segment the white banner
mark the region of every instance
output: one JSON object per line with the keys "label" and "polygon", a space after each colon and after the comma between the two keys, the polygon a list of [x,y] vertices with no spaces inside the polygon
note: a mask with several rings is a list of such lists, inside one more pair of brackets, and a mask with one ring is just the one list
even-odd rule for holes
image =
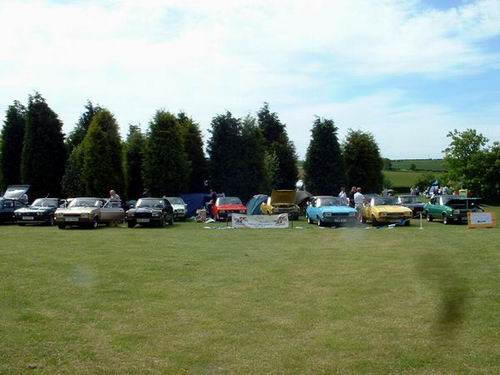
{"label": "white banner", "polygon": [[252,215],[238,214],[234,213],[232,216],[232,227],[235,228],[289,228],[289,223],[288,214],[272,215]]}

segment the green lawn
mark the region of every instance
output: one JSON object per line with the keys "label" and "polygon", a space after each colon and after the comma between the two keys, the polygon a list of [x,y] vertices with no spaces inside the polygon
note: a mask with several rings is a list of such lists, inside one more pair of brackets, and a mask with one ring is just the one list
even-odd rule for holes
{"label": "green lawn", "polygon": [[164,229],[101,228],[89,230],[1,226],[0,267],[0,373],[67,374],[90,373],[252,374],[447,373],[500,373],[500,229],[467,230],[467,226],[425,222],[423,231],[416,225],[392,229],[358,228],[322,229],[299,222],[300,228],[281,230],[208,230],[203,224],[183,223]]}

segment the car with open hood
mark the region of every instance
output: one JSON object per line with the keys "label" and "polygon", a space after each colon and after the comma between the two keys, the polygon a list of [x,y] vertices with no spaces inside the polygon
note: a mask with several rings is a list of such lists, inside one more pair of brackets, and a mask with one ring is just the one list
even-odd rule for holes
{"label": "car with open hood", "polygon": [[54,215],[56,224],[62,230],[68,226],[73,226],[86,227],[95,229],[101,224],[109,225],[113,223],[119,223],[123,222],[124,216],[124,211],[120,201],[94,197],[78,197],[70,200],[67,206],[56,210]]}
{"label": "car with open hood", "polygon": [[18,209],[14,212],[16,221],[19,225],[34,224],[41,224],[54,225],[55,221],[54,217],[55,211],[65,203],[58,198],[39,198],[34,201],[31,205]]}
{"label": "car with open hood", "polygon": [[212,211],[211,213],[213,218],[218,221],[225,220],[229,220],[233,213],[239,213],[246,214],[247,212],[246,206],[244,206],[240,198],[236,197],[217,197],[215,204],[211,207]]}
{"label": "car with open hood", "polygon": [[397,199],[394,197],[383,197],[376,195],[365,195],[365,203],[362,209],[362,222],[370,222],[374,225],[383,224],[389,224],[410,225],[410,219],[413,217],[413,213],[411,209],[397,204]]}
{"label": "car with open hood", "polygon": [[287,213],[290,219],[297,220],[300,214],[300,210],[299,206],[295,203],[296,194],[296,190],[273,190],[271,196],[268,198],[267,203],[261,205],[261,209],[262,213],[271,215],[272,214],[282,214]]}
{"label": "car with open hood", "polygon": [[420,196],[414,195],[400,195],[398,196],[397,197],[397,204],[411,209],[414,217],[419,215],[423,211],[424,203],[421,198]]}
{"label": "car with open hood", "polygon": [[356,223],[356,210],[353,208],[348,206],[347,200],[337,197],[329,196],[313,196],[309,201],[306,211],[306,218],[308,223],[312,225],[315,221],[320,226],[327,225],[327,224],[336,226],[345,225],[352,225]]}
{"label": "car with open hood", "polygon": [[0,223],[15,223],[16,221],[15,215],[14,213],[16,210],[27,206],[27,193],[30,187],[29,185],[9,185],[3,195],[0,199]]}
{"label": "car with open hood", "polygon": [[474,198],[455,195],[438,195],[432,197],[430,201],[424,205],[423,211],[428,221],[432,221],[435,219],[442,220],[444,224],[448,224],[452,222],[462,223],[466,223],[468,219],[468,212],[482,212],[483,210],[479,204],[481,198]]}
{"label": "car with open hood", "polygon": [[182,198],[178,197],[166,197],[166,198],[169,202],[173,208],[174,220],[178,220],[185,221],[187,217],[188,207],[187,205]]}
{"label": "car with open hood", "polygon": [[133,228],[137,225],[146,226],[156,226],[165,227],[167,224],[172,225],[174,224],[174,215],[173,208],[168,199],[164,198],[152,198],[148,197],[146,198],[142,198],[138,200],[133,208],[129,209],[126,213],[125,219],[129,228]]}

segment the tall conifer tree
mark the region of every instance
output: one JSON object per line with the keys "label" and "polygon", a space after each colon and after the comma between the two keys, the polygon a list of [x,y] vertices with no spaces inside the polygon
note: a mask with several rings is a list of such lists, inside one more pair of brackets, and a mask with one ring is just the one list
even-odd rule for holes
{"label": "tall conifer tree", "polygon": [[2,188],[2,184],[6,186],[12,184],[19,184],[21,181],[21,163],[25,123],[25,108],[16,100],[7,110],[3,128],[1,134],[1,138],[2,142],[0,146],[0,173],[1,177],[0,189]]}
{"label": "tall conifer tree", "polygon": [[62,130],[62,124],[57,115],[47,104],[44,98],[38,92],[34,96],[30,96],[26,116],[26,123],[23,146],[21,168],[22,178],[24,183],[31,185],[31,195],[36,198],[48,195],[59,196],[61,191],[61,184],[66,158],[66,152]]}

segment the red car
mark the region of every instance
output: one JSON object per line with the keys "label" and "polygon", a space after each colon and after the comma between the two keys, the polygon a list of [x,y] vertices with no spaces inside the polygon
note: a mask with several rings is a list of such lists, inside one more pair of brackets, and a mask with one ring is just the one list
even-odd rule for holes
{"label": "red car", "polygon": [[230,218],[233,213],[240,213],[244,214],[247,212],[246,208],[238,197],[219,197],[216,201],[215,205],[212,206],[212,217],[216,220],[226,220]]}

